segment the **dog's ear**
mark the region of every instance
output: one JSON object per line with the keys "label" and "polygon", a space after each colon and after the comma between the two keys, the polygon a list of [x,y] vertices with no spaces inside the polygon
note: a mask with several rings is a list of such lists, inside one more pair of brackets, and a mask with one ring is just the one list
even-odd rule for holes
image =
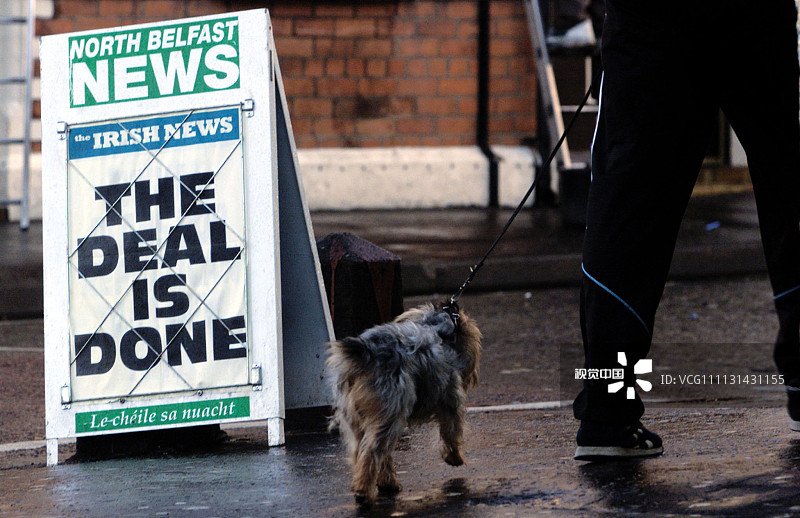
{"label": "dog's ear", "polygon": [[482,334],[474,320],[462,312],[460,315],[459,335],[458,342],[460,346],[459,352],[466,361],[467,365],[463,375],[464,384],[465,388],[476,386],[478,382],[479,367],[482,348],[481,346],[482,338]]}
{"label": "dog's ear", "polygon": [[369,352],[361,338],[357,337],[347,337],[331,343],[331,346],[335,353],[343,359],[360,362],[368,360]]}

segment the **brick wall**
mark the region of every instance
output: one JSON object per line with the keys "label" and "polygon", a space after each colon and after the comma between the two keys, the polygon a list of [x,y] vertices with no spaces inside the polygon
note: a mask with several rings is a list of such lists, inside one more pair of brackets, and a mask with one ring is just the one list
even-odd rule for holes
{"label": "brick wall", "polygon": [[[143,0],[53,0],[52,17],[37,21],[37,35],[103,28],[262,7],[269,7],[294,128],[299,148],[428,145],[475,145],[477,101],[477,1],[404,0],[362,2],[326,1]],[[522,1],[518,0],[492,0],[490,132],[491,143],[514,145],[536,133],[536,80]]]}

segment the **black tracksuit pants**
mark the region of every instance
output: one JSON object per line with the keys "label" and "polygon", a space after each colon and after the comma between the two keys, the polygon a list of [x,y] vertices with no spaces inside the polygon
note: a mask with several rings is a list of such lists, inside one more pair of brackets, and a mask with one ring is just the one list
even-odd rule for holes
{"label": "black tracksuit pants", "polygon": [[[619,368],[617,352],[625,352],[629,366],[647,355],[652,340],[654,317],[666,281],[678,230],[706,151],[714,119],[721,107],[746,151],[757,206],[763,244],[778,313],[780,329],[775,350],[775,362],[787,381],[800,380],[800,351],[798,344],[800,317],[800,147],[798,100],[799,79],[795,3],[791,0],[677,0],[665,3],[648,0],[608,0],[602,43],[603,78],[601,99],[592,157],[592,174],[583,257],[581,321],[587,368]],[[573,405],[577,419],[625,425],[637,420],[645,410],[639,397],[627,400],[624,390],[609,395],[607,380],[588,381]]]}

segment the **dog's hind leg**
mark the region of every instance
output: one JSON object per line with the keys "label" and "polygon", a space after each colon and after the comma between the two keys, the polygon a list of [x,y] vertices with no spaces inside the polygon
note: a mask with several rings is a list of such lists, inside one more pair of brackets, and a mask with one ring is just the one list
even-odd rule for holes
{"label": "dog's hind leg", "polygon": [[376,489],[380,488],[389,492],[396,492],[400,489],[396,479],[391,454],[396,444],[404,425],[393,419],[388,422],[371,423],[367,426],[359,448],[355,469],[353,488],[357,502],[361,504],[372,502],[376,495]]}
{"label": "dog's hind leg", "polygon": [[377,481],[379,471],[384,462],[385,452],[382,447],[382,439],[373,425],[366,430],[361,440],[358,450],[354,467],[353,488],[356,502],[360,504],[368,504],[376,497]]}
{"label": "dog's hind leg", "polygon": [[363,432],[360,428],[361,424],[358,418],[352,414],[347,416],[347,419],[340,419],[339,424],[340,431],[343,441],[346,446],[351,465],[355,465],[357,461],[359,446],[363,436]]}
{"label": "dog's hind leg", "polygon": [[356,453],[354,468],[352,488],[356,502],[359,504],[367,504],[374,498],[373,485],[374,475],[371,458],[369,450],[362,437],[362,442]]}
{"label": "dog's hind leg", "polygon": [[461,450],[463,442],[463,432],[466,409],[465,405],[466,397],[461,385],[460,379],[455,383],[451,383],[444,399],[437,412],[437,420],[439,424],[441,438],[443,442],[441,452],[441,456],[446,463],[453,466],[461,466],[465,461]]}
{"label": "dog's hind leg", "polygon": [[[397,478],[392,454],[388,453],[385,457],[378,476],[377,485],[379,493],[385,495],[394,495],[398,493],[403,489]],[[394,449],[393,444],[390,451]]]}

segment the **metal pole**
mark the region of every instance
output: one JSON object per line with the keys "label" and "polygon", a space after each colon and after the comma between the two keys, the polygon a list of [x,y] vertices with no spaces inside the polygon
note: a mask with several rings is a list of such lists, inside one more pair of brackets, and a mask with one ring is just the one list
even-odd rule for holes
{"label": "metal pole", "polygon": [[478,109],[476,125],[476,138],[478,145],[489,161],[489,195],[488,206],[494,208],[499,206],[498,183],[499,185],[497,158],[492,151],[489,142],[489,104],[490,100],[489,91],[490,67],[490,7],[489,0],[478,0],[478,24],[479,28],[478,39]]}
{"label": "metal pole", "polygon": [[33,61],[32,51],[33,41],[35,34],[36,4],[35,0],[28,0],[27,26],[26,37],[26,72],[25,95],[25,112],[23,163],[23,171],[21,191],[21,203],[20,226],[21,230],[28,230],[30,221],[29,204],[31,133],[32,99]]}

